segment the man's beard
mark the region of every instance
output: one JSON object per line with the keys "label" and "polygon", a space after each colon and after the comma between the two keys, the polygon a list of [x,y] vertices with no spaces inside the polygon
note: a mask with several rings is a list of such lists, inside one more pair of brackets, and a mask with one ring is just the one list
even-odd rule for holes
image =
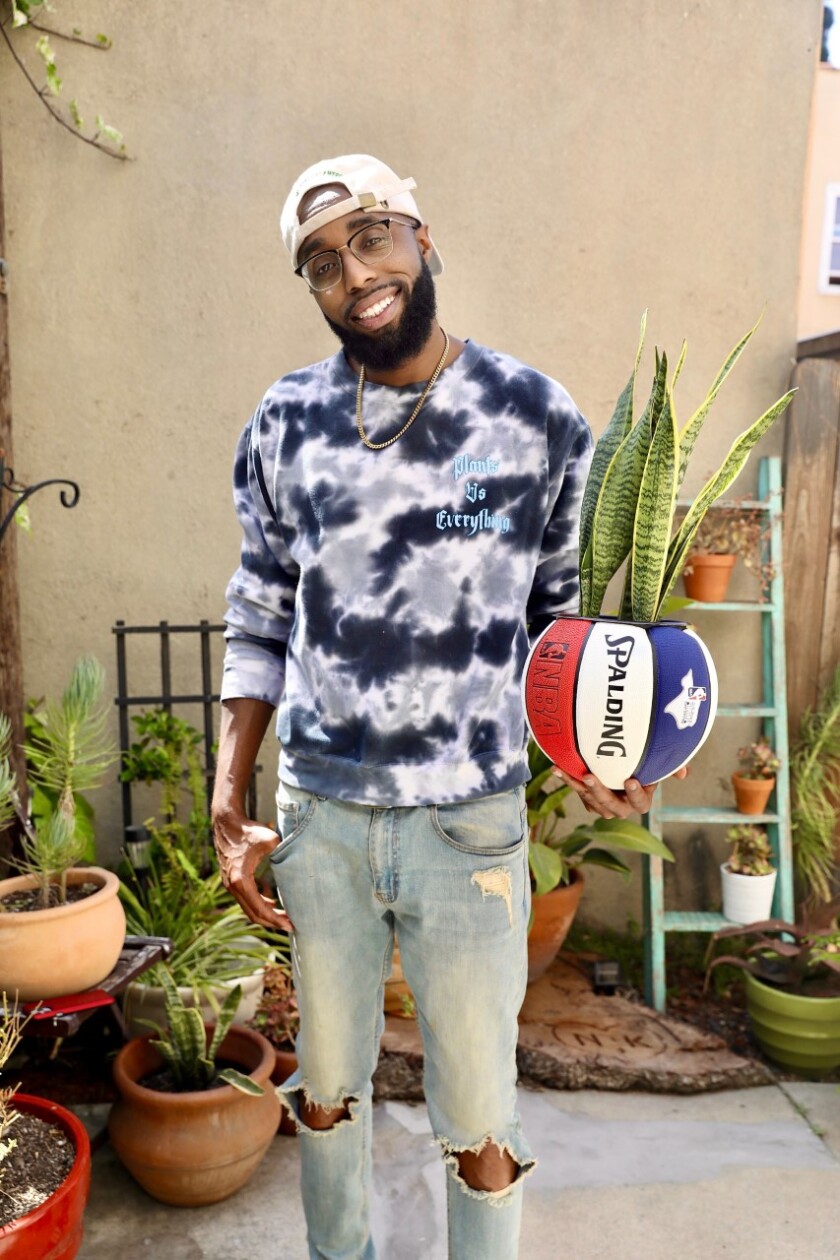
{"label": "man's beard", "polygon": [[335,323],[325,315],[326,322],[341,342],[350,357],[370,370],[388,371],[398,368],[421,352],[429,340],[436,314],[436,296],[433,278],[426,262],[421,259],[421,271],[405,301],[402,317],[393,325],[386,325],[379,335],[372,336]]}

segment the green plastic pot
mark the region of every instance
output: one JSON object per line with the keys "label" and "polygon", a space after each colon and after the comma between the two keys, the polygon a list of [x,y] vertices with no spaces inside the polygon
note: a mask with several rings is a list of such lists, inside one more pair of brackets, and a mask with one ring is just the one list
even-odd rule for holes
{"label": "green plastic pot", "polygon": [[748,974],[746,980],[747,1005],[756,1039],[767,1057],[781,1066],[804,1074],[819,1075],[840,1066],[840,997],[823,998],[797,995],[770,986]]}

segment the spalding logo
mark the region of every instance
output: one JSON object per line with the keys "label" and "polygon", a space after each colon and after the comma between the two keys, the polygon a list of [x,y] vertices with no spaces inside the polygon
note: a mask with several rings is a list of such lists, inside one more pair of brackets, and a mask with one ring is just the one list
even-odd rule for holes
{"label": "spalding logo", "polygon": [[622,757],[626,757],[627,753],[624,741],[624,707],[627,670],[635,645],[635,638],[631,636],[618,636],[606,635],[606,650],[608,658],[608,679],[605,712],[597,755],[611,757],[617,754]]}
{"label": "spalding logo", "polygon": [[684,730],[696,725],[701,703],[707,700],[707,691],[704,686],[694,686],[693,671],[689,670],[681,680],[682,690],[668,705],[664,706],[664,711],[674,718],[678,730]]}

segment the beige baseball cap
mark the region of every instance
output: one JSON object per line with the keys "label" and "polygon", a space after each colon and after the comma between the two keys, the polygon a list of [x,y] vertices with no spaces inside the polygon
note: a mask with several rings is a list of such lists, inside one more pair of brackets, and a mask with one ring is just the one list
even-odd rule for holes
{"label": "beige baseball cap", "polygon": [[[417,185],[412,178],[401,180],[390,167],[370,155],[352,154],[320,161],[306,169],[294,183],[281,212],[280,229],[284,243],[290,254],[292,268],[296,268],[298,252],[305,239],[330,222],[357,209],[391,211],[409,216],[421,224],[423,220],[411,192]],[[298,206],[307,192],[327,184],[341,184],[348,190],[349,197],[325,194],[324,206],[302,223],[298,216]],[[433,275],[443,272],[443,263],[434,245],[428,264]]]}

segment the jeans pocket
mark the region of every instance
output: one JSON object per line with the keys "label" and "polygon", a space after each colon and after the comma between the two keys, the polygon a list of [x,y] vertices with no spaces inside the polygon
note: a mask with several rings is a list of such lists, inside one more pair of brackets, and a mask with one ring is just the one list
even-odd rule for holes
{"label": "jeans pocket", "polygon": [[276,799],[277,813],[277,826],[280,837],[280,842],[270,855],[271,864],[277,865],[283,861],[311,821],[316,809],[318,798],[307,790],[281,781],[279,785]]}
{"label": "jeans pocket", "polygon": [[527,835],[527,819],[524,797],[524,788],[516,788],[502,793],[457,803],[430,806],[432,824],[439,837],[452,848],[464,853],[489,857],[510,857],[522,851]]}

